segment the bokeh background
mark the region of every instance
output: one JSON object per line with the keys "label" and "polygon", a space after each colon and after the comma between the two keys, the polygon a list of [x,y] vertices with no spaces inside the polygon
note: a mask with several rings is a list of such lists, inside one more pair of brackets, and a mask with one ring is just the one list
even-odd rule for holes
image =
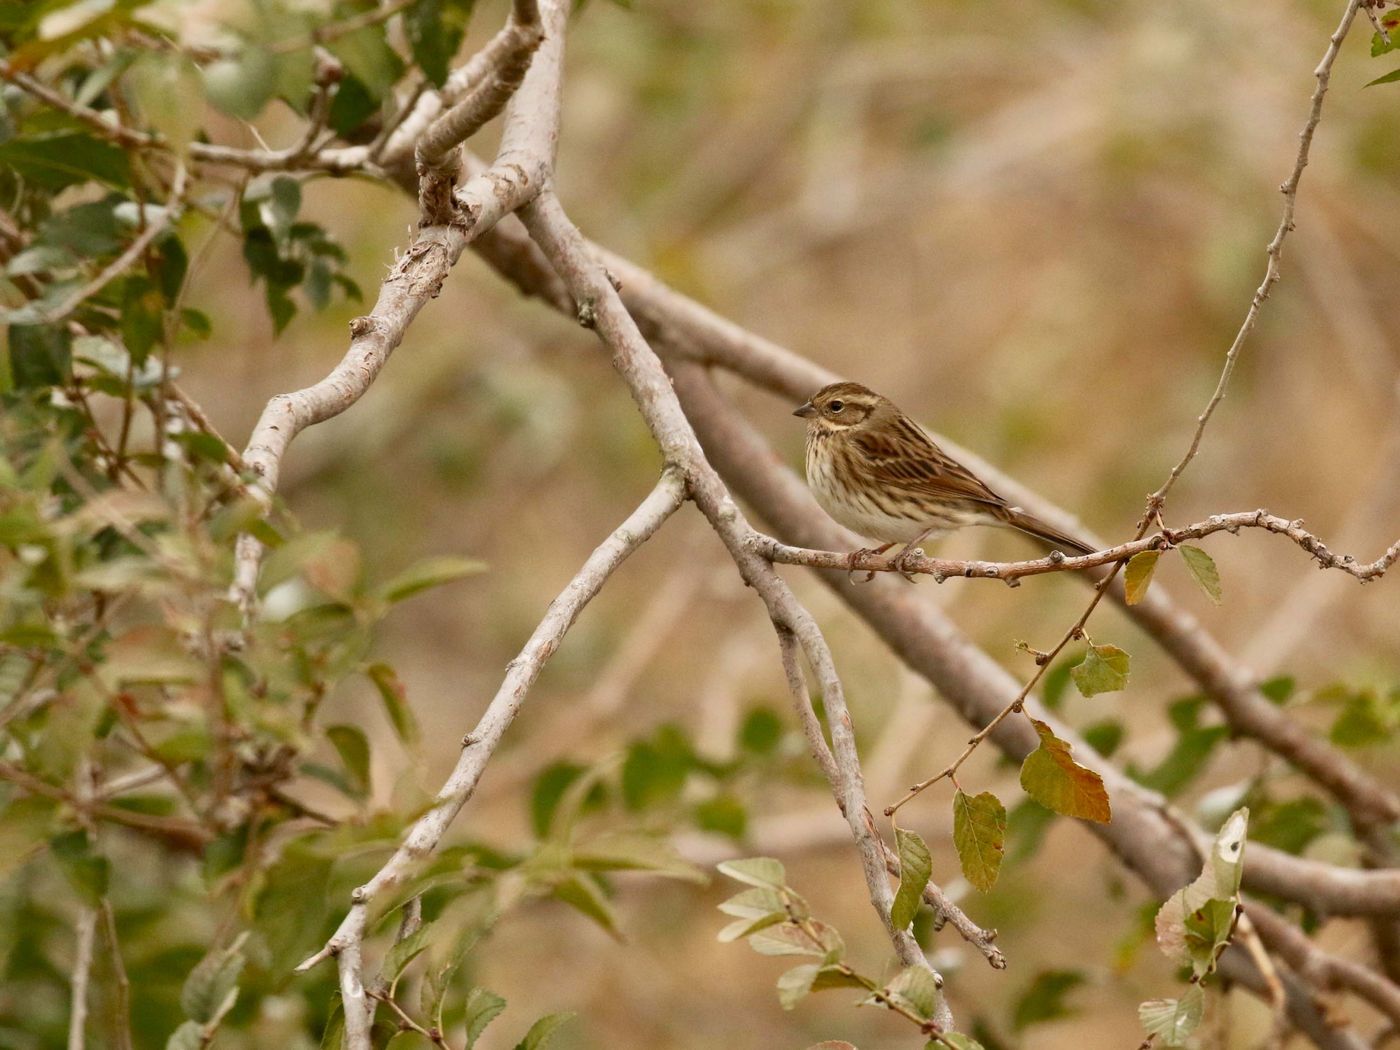
{"label": "bokeh background", "polygon": [[[895,397],[906,410],[1072,508],[1104,536],[1122,537],[1184,446],[1262,271],[1319,58],[1342,6],[1330,1],[1127,3],[1098,0],[708,0],[590,1],[574,19],[569,41],[559,191],[584,232],[752,329]],[[288,457],[282,495],[305,526],[339,528],[368,551],[368,573],[382,579],[424,555],[453,552],[485,559],[489,572],[404,605],[378,637],[426,730],[421,754],[395,744],[368,689],[337,692],[326,712],[377,735],[375,779],[384,805],[412,784],[432,791],[546,604],[590,550],[653,483],[658,455],[591,335],[514,292],[468,255],[359,406],[302,436]],[[1368,56],[1369,27],[1359,23],[1338,61],[1283,272],[1201,454],[1168,508],[1172,523],[1259,506],[1304,520],[1336,548],[1371,558],[1400,532],[1400,338],[1396,317],[1400,89],[1361,86],[1390,68]],[[731,759],[751,712],[769,708],[782,719],[780,754],[802,760],[767,619],[697,515],[685,510],[611,581],[549,666],[459,824],[464,834],[504,842],[528,840],[531,782],[557,760],[594,764],[665,725],[680,725],[707,759]],[[906,1024],[828,992],[784,1013],[772,989],[783,962],[714,941],[726,886],[618,881],[623,944],[556,903],[512,914],[474,955],[474,979],[535,1010],[577,1009],[572,1047],[798,1048],[831,1037],[871,1050],[912,1046]],[[958,1017],[982,1019],[1007,1047],[1132,1046],[1137,1002],[1172,992],[1171,969],[1141,937],[1146,895],[1082,829],[1056,821],[1038,852],[1009,859],[997,890],[983,897],[958,880],[947,797],[937,790],[906,812],[935,850],[935,872],[980,922],[1000,928],[1010,970],[995,974],[949,932],[934,937]],[[1304,692],[1339,680],[1393,686],[1400,678],[1400,606],[1393,587],[1318,572],[1284,540],[1251,534],[1209,541],[1225,582],[1225,605],[1210,607],[1173,564],[1161,577],[1259,675],[1293,674]],[[276,340],[232,239],[216,241],[189,294],[214,319],[215,341],[185,355],[183,383],[233,444],[241,446],[267,397],[314,381],[340,358],[354,304],[300,317]],[[889,958],[840,817],[820,784],[787,773],[741,783],[745,840],[688,831],[681,845],[695,859],[770,852],[872,972]],[[947,762],[967,730],[812,578],[784,570],[821,618],[845,677],[875,803]],[[918,587],[1018,675],[1031,671],[1013,642],[1053,643],[1084,603],[1081,584],[1045,577],[1015,590],[964,581]],[[1064,704],[1079,726],[1116,718],[1131,727],[1117,758],[1150,769],[1174,746],[1165,706],[1193,689],[1118,613],[1105,608],[1093,633],[1134,653],[1128,691]],[[306,210],[351,250],[353,277],[372,291],[416,219],[407,197],[361,180],[321,180],[306,189]],[[738,405],[800,470],[801,428],[787,404],[727,381]],[[1249,744],[1226,744],[1182,798],[1189,807],[1268,765]],[[1043,971],[1075,971],[1065,1017],[1016,1029],[1017,1007]],[[939,547],[950,556],[1016,557],[1031,552],[1017,537],[969,531]],[[983,749],[963,781],[1019,800],[1014,773]],[[1257,1037],[1258,1007],[1232,996],[1233,1042]],[[482,0],[468,47],[500,23],[506,5]],[[1327,944],[1362,951],[1363,931],[1334,923]],[[1394,779],[1395,753],[1365,753],[1359,759]],[[189,18],[228,13],[224,3],[184,6]],[[275,145],[292,132],[271,120],[260,130]],[[1325,855],[1340,840],[1323,834],[1309,848]]]}

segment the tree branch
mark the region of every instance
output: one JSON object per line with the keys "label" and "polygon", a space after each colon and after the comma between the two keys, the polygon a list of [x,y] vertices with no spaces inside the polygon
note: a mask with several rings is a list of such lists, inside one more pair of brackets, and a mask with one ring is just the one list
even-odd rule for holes
{"label": "tree branch", "polygon": [[371,903],[409,878],[417,862],[435,850],[458,812],[472,795],[490,759],[548,658],[554,653],[579,614],[626,558],[648,540],[681,504],[686,493],[680,472],[668,468],[647,498],[593,553],[554,601],[515,660],[510,663],[505,678],[472,731],[463,740],[463,749],[451,774],[437,794],[433,807],[415,822],[394,854],[367,883],[353,891],[351,908],[328,944],[295,968],[302,973],[328,957],[336,956],[346,1021],[347,1050],[367,1050],[374,1006],[365,989],[362,948]]}
{"label": "tree branch", "polygon": [[[453,222],[424,226],[383,282],[375,305],[369,314],[351,321],[351,343],[340,363],[322,380],[305,389],[275,396],[266,404],[242,457],[255,476],[254,493],[269,506],[278,483],[282,459],[291,441],[305,428],[338,415],[356,402],[370,387],[422,308],[438,295],[449,271],[473,239],[538,192],[553,164],[556,138],[564,8],[555,2],[544,20],[546,37],[508,109],[506,130],[495,165],[471,179],[455,194]],[[245,611],[252,606],[262,548],[255,538],[248,534],[239,537],[232,597]]]}
{"label": "tree branch", "polygon": [[[932,575],[937,583],[951,578],[977,578],[998,579],[1013,585],[1024,577],[1058,572],[1083,570],[1118,563],[1139,553],[1170,550],[1186,540],[1199,539],[1222,531],[1237,535],[1241,529],[1258,528],[1290,539],[1315,559],[1320,568],[1340,570],[1365,583],[1383,576],[1400,558],[1400,539],[1390,546],[1385,553],[1372,562],[1360,563],[1351,555],[1336,555],[1322,541],[1302,527],[1302,521],[1285,519],[1263,510],[1216,514],[1201,522],[1180,528],[1165,528],[1138,539],[1083,556],[1067,556],[1057,553],[1041,558],[1014,562],[962,561],[923,557],[909,559],[908,572]],[[756,541],[759,552],[772,561],[815,568],[898,573],[894,557],[865,551],[845,553],[788,546],[765,535]]]}

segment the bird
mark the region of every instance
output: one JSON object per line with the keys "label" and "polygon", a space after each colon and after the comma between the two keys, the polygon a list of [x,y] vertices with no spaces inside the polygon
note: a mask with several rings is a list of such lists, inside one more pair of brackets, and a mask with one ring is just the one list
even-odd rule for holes
{"label": "bird", "polygon": [[881,544],[851,553],[852,568],[861,557],[885,552],[898,543],[905,544],[892,566],[912,581],[909,566],[919,544],[969,525],[990,525],[1018,529],[1066,553],[1089,554],[1093,549],[1011,503],[946,452],[924,430],[889,399],[856,382],[836,382],[820,389],[792,413],[807,420],[805,464],[808,484],[820,507],[838,523]]}

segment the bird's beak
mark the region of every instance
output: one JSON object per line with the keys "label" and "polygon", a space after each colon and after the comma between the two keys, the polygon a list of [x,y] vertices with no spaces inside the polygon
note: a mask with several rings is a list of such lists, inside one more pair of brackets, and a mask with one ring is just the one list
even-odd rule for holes
{"label": "bird's beak", "polygon": [[810,400],[793,412],[794,416],[805,418],[809,418],[817,414],[817,410]]}

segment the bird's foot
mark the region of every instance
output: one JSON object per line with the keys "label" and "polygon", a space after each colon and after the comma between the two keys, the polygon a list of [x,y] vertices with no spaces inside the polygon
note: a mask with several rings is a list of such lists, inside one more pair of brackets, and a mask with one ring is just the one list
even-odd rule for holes
{"label": "bird's foot", "polygon": [[921,548],[911,544],[906,546],[892,561],[892,567],[910,583],[918,582],[912,568],[915,559],[923,557],[923,552]]}
{"label": "bird's foot", "polygon": [[[848,582],[855,583],[853,577],[857,569],[858,563],[868,557],[880,555],[889,550],[895,544],[889,543],[876,548],[862,548],[851,552],[848,556]],[[872,569],[867,571],[863,582],[868,583],[876,577],[876,571]]]}

